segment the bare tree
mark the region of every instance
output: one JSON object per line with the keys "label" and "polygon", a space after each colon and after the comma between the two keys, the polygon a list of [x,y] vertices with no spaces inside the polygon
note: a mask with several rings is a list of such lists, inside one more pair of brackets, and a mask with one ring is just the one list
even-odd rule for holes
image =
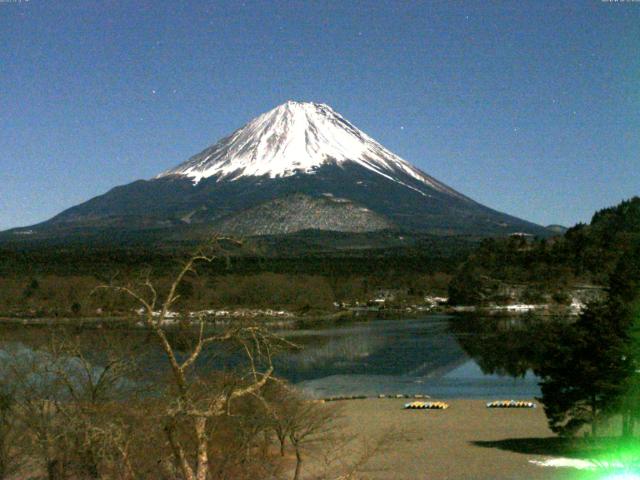
{"label": "bare tree", "polygon": [[[372,468],[370,464],[377,457],[381,455],[383,451],[390,448],[403,437],[394,432],[388,432],[385,436],[374,441],[355,437],[350,437],[338,436],[339,440],[329,444],[325,443],[324,447],[330,447],[324,450],[325,461],[324,466],[325,471],[312,478],[318,480],[330,478],[334,480],[355,480],[367,478],[366,473],[372,471],[379,472],[381,468]],[[344,453],[346,449],[350,450],[349,456]],[[329,473],[338,470],[339,473]],[[350,459],[344,459],[346,456]]]}
{"label": "bare tree", "polygon": [[65,340],[54,345],[52,351],[56,355],[51,370],[65,395],[56,402],[57,413],[65,423],[66,434],[72,439],[76,470],[91,478],[101,478],[115,469],[119,470],[119,478],[130,478],[134,476],[128,453],[130,432],[125,423],[113,413],[112,403],[130,401],[137,397],[140,387],[130,382],[138,373],[136,358],[120,345],[107,345],[109,336],[102,336],[105,341],[99,351],[102,357],[100,362],[88,355],[78,338]]}
{"label": "bare tree", "polygon": [[[4,382],[12,385],[13,419],[22,430],[26,432],[22,455],[41,465],[49,480],[63,479],[67,448],[57,448],[63,445],[63,425],[57,417],[55,403],[59,393],[50,373],[51,359],[48,355],[25,349],[6,347],[4,353],[2,374]],[[39,465],[33,465],[37,470]]]}
{"label": "bare tree", "polygon": [[368,469],[371,462],[384,449],[401,438],[393,432],[389,432],[382,438],[374,441],[343,433],[341,422],[341,410],[337,404],[328,404],[304,398],[298,391],[280,383],[270,386],[272,391],[267,397],[270,422],[278,441],[281,456],[285,456],[287,440],[295,456],[295,465],[293,471],[293,480],[301,480],[303,471],[303,465],[308,464],[306,478],[345,480],[354,480],[362,477],[362,473]]}
{"label": "bare tree", "polygon": [[299,392],[282,382],[273,382],[268,385],[268,389],[263,400],[268,416],[270,426],[278,440],[280,456],[284,457],[286,453],[286,443],[289,442],[294,452],[296,461],[293,476],[294,480],[300,480],[304,458],[307,452],[323,444],[336,440],[335,431],[336,423],[339,413],[336,405],[331,406],[304,398]]}
{"label": "bare tree", "polygon": [[[19,452],[21,457],[41,464],[49,480],[55,480],[74,475],[84,478],[132,478],[132,472],[123,472],[128,465],[128,427],[121,417],[117,403],[131,400],[132,384],[130,380],[135,369],[134,362],[127,350],[120,346],[102,349],[94,340],[92,346],[102,359],[100,365],[81,346],[80,339],[52,333],[49,346],[42,350],[24,349],[6,353],[2,378],[13,386],[12,420],[26,436]],[[107,343],[110,336],[101,337]],[[29,467],[38,470],[37,463]]]}
{"label": "bare tree", "polygon": [[294,404],[289,414],[290,418],[288,436],[295,453],[296,459],[296,463],[293,480],[299,480],[301,474],[303,462],[303,455],[306,449],[312,448],[314,446],[328,441],[334,427],[333,423],[336,417],[336,409],[327,406],[308,401],[300,401]]}
{"label": "bare tree", "polygon": [[[137,285],[105,285],[98,287],[114,290],[135,299],[143,309],[144,324],[156,338],[170,366],[173,397],[166,410],[166,421],[164,429],[175,463],[184,480],[206,480],[211,469],[209,451],[212,423],[215,418],[226,415],[230,412],[234,401],[244,397],[259,395],[260,391],[273,376],[272,356],[277,347],[285,342],[257,326],[235,326],[214,334],[207,333],[205,318],[201,316],[197,320],[197,333],[195,339],[183,355],[172,345],[168,331],[172,309],[179,297],[177,291],[187,275],[195,274],[197,263],[208,263],[225,254],[224,244],[241,245],[240,241],[224,237],[215,237],[211,243],[195,252],[184,264],[171,284],[166,294],[161,296],[148,275]],[[231,343],[237,345],[244,354],[248,367],[244,373],[229,378],[221,385],[212,385],[195,373],[195,365],[206,349],[215,344],[219,345]],[[193,443],[195,456],[187,451],[186,442]],[[180,434],[180,430],[187,431],[186,437]]]}
{"label": "bare tree", "polygon": [[16,471],[17,471],[21,463],[21,457],[16,445],[20,439],[21,435],[21,430],[16,421],[15,410],[16,404],[13,392],[8,388],[3,388],[0,392],[0,480],[3,480]]}

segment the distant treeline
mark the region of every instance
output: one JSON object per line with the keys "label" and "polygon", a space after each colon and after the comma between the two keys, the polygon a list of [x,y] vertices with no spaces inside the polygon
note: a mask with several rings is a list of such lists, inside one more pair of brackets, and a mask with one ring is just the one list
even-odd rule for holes
{"label": "distant treeline", "polygon": [[[372,275],[383,273],[403,272],[420,273],[453,272],[460,263],[478,244],[477,240],[460,237],[435,237],[429,240],[423,240],[405,248],[365,248],[295,254],[299,247],[282,242],[277,247],[279,254],[271,252],[262,253],[264,246],[258,245],[255,252],[252,242],[240,252],[235,252],[208,265],[203,270],[208,274],[250,274],[263,272],[329,275],[349,275],[353,274]],[[82,243],[59,245],[44,242],[25,245],[20,243],[0,245],[0,276],[51,274],[58,275],[91,275],[104,276],[116,271],[129,271],[142,268],[149,268],[159,273],[167,273],[174,270],[177,263],[197,247],[196,243],[177,245],[168,244],[162,245],[142,244],[126,246],[108,245],[94,246]]]}
{"label": "distant treeline", "polygon": [[[235,307],[268,308],[282,308],[302,313],[334,311],[334,302],[365,302],[380,295],[381,291],[392,290],[394,299],[401,304],[421,302],[426,294],[445,294],[451,275],[478,243],[470,238],[436,238],[412,240],[410,247],[333,250],[325,253],[318,251],[318,245],[310,249],[313,253],[293,255],[300,247],[294,237],[279,241],[277,249],[271,244],[268,249],[251,239],[241,249],[232,249],[211,263],[201,265],[197,276],[187,278],[181,287],[179,307],[188,310]],[[114,246],[106,245],[36,243],[6,244],[0,248],[0,315],[59,316],[126,315],[133,308],[128,302],[101,293],[90,295],[96,285],[108,283],[114,279],[121,282],[139,282],[142,274],[148,273],[162,287],[194,249],[196,244],[143,244]]]}

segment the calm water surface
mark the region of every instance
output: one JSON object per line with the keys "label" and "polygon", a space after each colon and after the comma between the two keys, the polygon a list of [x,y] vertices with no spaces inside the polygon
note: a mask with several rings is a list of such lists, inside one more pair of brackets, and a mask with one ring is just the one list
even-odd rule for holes
{"label": "calm water surface", "polygon": [[[282,354],[275,358],[276,374],[285,378],[310,395],[316,397],[343,395],[422,394],[443,398],[531,398],[540,394],[536,378],[529,369],[527,356],[535,346],[535,339],[521,319],[492,319],[430,315],[420,319],[408,320],[372,320],[305,330],[286,330],[277,332],[303,348]],[[161,374],[167,371],[167,361],[153,337],[141,330],[126,330],[114,333],[89,329],[81,335],[94,349],[94,365],[101,365],[98,337],[114,336],[113,344],[119,349],[130,344],[143,344],[144,364],[148,373]],[[10,331],[5,325],[0,331],[4,348],[0,347],[0,357],[7,356],[7,347],[20,352],[20,362],[43,358],[41,349],[53,333],[49,330],[32,327],[12,327]],[[202,358],[198,368],[204,370],[220,368],[221,356],[214,352],[207,358]]]}
{"label": "calm water surface", "polygon": [[[410,320],[376,320],[316,330],[303,330],[292,332],[283,332],[288,338],[304,347],[301,351],[281,356],[276,363],[277,371],[310,395],[318,397],[353,394],[373,395],[384,394],[427,394],[433,397],[452,398],[531,398],[540,394],[536,376],[526,369],[517,377],[506,374],[507,368],[499,368],[501,354],[507,364],[512,359],[508,344],[503,352],[496,351],[495,341],[499,335],[509,343],[511,336],[501,326],[504,322],[493,322],[485,328],[476,328],[481,319],[463,320],[446,316],[432,315],[422,319]],[[479,362],[468,354],[467,350],[483,353],[483,349],[495,357],[490,369],[480,367]],[[520,321],[511,318],[507,323],[511,328]],[[512,337],[521,336],[521,330],[515,329]],[[501,375],[486,370],[500,371]]]}

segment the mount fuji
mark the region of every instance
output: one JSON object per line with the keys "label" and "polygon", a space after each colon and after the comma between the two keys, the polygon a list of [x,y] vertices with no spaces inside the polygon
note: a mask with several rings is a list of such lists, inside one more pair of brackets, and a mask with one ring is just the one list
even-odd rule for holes
{"label": "mount fuji", "polygon": [[239,235],[276,235],[308,230],[348,232],[368,232],[388,230],[433,234],[505,235],[517,232],[544,235],[548,233],[543,227],[485,207],[430,176],[385,148],[325,104],[289,101],[257,117],[227,137],[181,164],[163,172],[149,180],[140,180],[115,188],[104,194],[64,211],[46,222],[31,227],[13,230],[12,234],[37,233],[62,235],[97,229],[137,230],[182,228],[210,232],[214,231]]}

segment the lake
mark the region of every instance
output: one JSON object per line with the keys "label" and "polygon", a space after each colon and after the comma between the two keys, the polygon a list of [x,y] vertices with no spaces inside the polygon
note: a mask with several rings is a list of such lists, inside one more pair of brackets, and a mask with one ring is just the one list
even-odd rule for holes
{"label": "lake", "polygon": [[522,329],[513,329],[521,322],[517,319],[497,321],[486,319],[465,319],[442,315],[430,315],[420,319],[404,320],[373,320],[319,329],[282,332],[290,340],[304,347],[301,351],[286,354],[277,359],[276,368],[278,373],[312,396],[321,397],[340,395],[427,394],[433,397],[450,398],[531,398],[540,394],[537,379],[529,370],[519,371],[517,377],[507,374],[506,369],[490,368],[498,373],[486,371],[464,348],[476,352],[485,345],[494,353],[508,357],[513,354],[506,344],[503,353],[494,347],[499,335],[511,344],[505,332],[505,324],[513,333],[513,339],[522,340]]}
{"label": "lake", "polygon": [[[284,330],[276,332],[302,348],[282,353],[275,358],[276,375],[285,378],[312,397],[319,398],[344,395],[365,395],[424,394],[440,398],[509,399],[531,398],[540,395],[537,379],[530,371],[527,357],[535,355],[535,339],[522,318],[503,319],[438,315],[428,315],[418,319],[386,320],[369,320],[309,329]],[[144,369],[150,374],[162,374],[167,371],[167,363],[153,336],[142,330],[112,330],[87,329],[81,332],[81,337],[92,353],[94,365],[100,365],[102,345],[122,351],[126,348],[142,354]],[[56,330],[48,328],[4,325],[0,330],[3,340],[2,355],[7,348],[19,351],[22,359],[39,358],[39,350],[47,344],[50,335],[57,335]],[[197,368],[205,370],[219,367],[221,357],[214,352],[209,359],[205,355]]]}

